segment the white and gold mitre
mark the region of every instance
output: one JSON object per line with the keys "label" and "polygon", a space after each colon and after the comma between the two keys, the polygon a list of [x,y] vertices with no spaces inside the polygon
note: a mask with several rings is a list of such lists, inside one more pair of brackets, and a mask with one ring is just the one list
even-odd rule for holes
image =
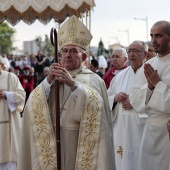
{"label": "white and gold mitre", "polygon": [[59,48],[61,49],[66,45],[74,45],[78,46],[83,49],[86,50],[91,41],[92,37],[91,33],[90,32],[87,28],[77,17],[73,15],[73,16],[68,19],[60,28],[58,34],[58,38]]}

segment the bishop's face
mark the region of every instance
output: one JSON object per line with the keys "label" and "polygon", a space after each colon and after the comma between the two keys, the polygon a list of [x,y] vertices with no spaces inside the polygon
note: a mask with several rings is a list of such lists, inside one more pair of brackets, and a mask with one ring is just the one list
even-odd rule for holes
{"label": "bishop's face", "polygon": [[63,47],[61,51],[61,60],[60,62],[63,67],[69,71],[72,71],[78,69],[81,65],[84,60],[85,62],[86,56],[79,47],[72,45],[67,45]]}

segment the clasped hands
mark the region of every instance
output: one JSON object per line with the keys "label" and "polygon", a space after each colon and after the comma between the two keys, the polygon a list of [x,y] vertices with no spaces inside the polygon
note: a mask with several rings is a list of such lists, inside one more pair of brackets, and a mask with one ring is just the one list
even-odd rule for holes
{"label": "clasped hands", "polygon": [[74,91],[76,87],[76,83],[70,74],[67,70],[57,63],[53,63],[50,67],[49,73],[47,77],[47,81],[48,81],[50,85],[54,79],[57,80],[58,80],[63,83],[70,87],[72,91]]}
{"label": "clasped hands", "polygon": [[157,72],[157,70],[153,70],[155,69],[148,63],[147,63],[145,64],[144,65],[144,73],[148,83],[148,88],[151,90],[153,90],[158,82],[161,81],[161,80]]}
{"label": "clasped hands", "polygon": [[127,94],[123,92],[120,92],[116,94],[115,97],[114,102],[121,102],[124,109],[127,110],[132,108],[132,105],[130,104],[129,95],[127,95]]}

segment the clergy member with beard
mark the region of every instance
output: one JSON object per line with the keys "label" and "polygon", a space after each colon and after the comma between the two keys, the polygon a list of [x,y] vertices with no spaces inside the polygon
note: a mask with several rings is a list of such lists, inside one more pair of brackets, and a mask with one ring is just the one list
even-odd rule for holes
{"label": "clergy member with beard", "polygon": [[4,60],[2,56],[0,56],[0,170],[16,170],[17,168],[17,161],[19,144],[20,134],[20,113],[23,109],[25,100],[25,92],[18,78],[15,74],[2,70],[4,66]]}
{"label": "clergy member with beard", "polygon": [[115,155],[116,165],[116,170],[138,170],[138,162],[139,150],[142,136],[145,122],[146,118],[146,114],[142,114],[142,116],[139,116],[137,111],[132,107],[130,103],[129,94],[134,83],[135,76],[136,76],[139,69],[143,64],[145,60],[148,50],[147,44],[141,41],[133,41],[129,46],[127,51],[128,55],[128,59],[130,63],[130,66],[123,70],[112,79],[110,86],[108,90],[108,95],[109,99],[110,109],[113,109],[112,114],[113,127],[114,137],[113,136],[114,142]]}
{"label": "clergy member with beard", "polygon": [[169,170],[170,149],[169,134],[167,130],[167,121],[170,116],[170,22],[166,21],[158,21],[152,26],[150,31],[151,39],[154,49],[157,54],[157,56],[147,61],[142,68],[141,68],[133,86],[132,90],[130,94],[131,104],[137,111],[142,112],[146,112],[148,116],[144,130],[139,154],[139,165],[138,170]]}
{"label": "clergy member with beard", "polygon": [[92,38],[91,34],[85,26],[76,16],[71,16],[60,28],[58,34],[58,39],[61,56],[61,65],[57,63],[52,63],[48,76],[44,80],[31,94],[26,104],[23,119],[22,134],[20,146],[20,156],[18,160],[18,170],[22,170],[57,169],[56,158],[57,160],[55,132],[56,127],[55,110],[55,92],[54,79],[59,80],[60,96],[60,109],[61,155],[61,169],[64,170],[86,169],[93,170],[115,170],[114,150],[111,123],[111,119],[106,88],[103,80],[97,75],[90,70],[82,67],[82,63],[87,59],[86,51]]}

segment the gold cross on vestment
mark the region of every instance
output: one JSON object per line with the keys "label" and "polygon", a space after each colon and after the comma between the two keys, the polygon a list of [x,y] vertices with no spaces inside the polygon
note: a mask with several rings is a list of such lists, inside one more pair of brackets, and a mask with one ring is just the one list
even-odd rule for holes
{"label": "gold cross on vestment", "polygon": [[119,150],[117,150],[117,153],[120,154],[122,160],[123,153],[123,149],[122,146],[119,146]]}

